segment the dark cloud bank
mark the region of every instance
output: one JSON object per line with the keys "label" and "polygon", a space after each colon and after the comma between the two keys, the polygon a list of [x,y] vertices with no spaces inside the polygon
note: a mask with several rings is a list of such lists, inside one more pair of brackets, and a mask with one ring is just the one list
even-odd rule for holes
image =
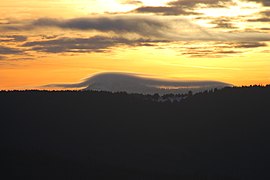
{"label": "dark cloud bank", "polygon": [[71,84],[57,84],[47,85],[42,88],[68,88],[66,89],[78,88],[86,90],[102,91],[117,92],[138,93],[145,94],[153,94],[157,93],[161,94],[165,94],[174,93],[172,94],[186,93],[189,91],[197,92],[217,88],[222,88],[228,86],[232,86],[231,84],[215,81],[176,81],[164,80],[149,78],[144,78],[133,74],[123,73],[104,73],[89,77],[81,83]]}
{"label": "dark cloud bank", "polygon": [[1,46],[0,44],[0,55],[6,55],[15,54],[19,54],[24,53],[22,51],[17,49],[4,46]]}
{"label": "dark cloud bank", "polygon": [[199,6],[204,6],[209,8],[214,7],[224,8],[233,3],[231,0],[184,0],[178,0],[174,1],[168,2],[166,6],[142,6],[130,12],[143,13],[153,13],[167,16],[170,15],[198,15],[199,13],[194,12],[194,8],[195,9]]}
{"label": "dark cloud bank", "polygon": [[31,30],[37,28],[55,27],[56,28],[76,30],[89,31],[91,30],[96,31],[104,32],[125,33],[131,33],[138,34],[144,36],[156,37],[161,37],[164,35],[164,31],[170,31],[171,29],[170,25],[165,21],[156,18],[135,16],[113,16],[111,17],[108,16],[104,17],[95,17],[77,18],[65,20],[63,19],[43,18],[32,21],[27,23],[23,25],[12,25],[2,26],[1,28],[5,30],[21,31],[26,30]]}
{"label": "dark cloud bank", "polygon": [[[30,23],[18,26],[7,26],[1,27],[19,31],[22,30],[32,30],[36,28],[59,28],[65,30],[86,31],[111,32],[115,33],[106,36],[102,35],[90,37],[59,37],[48,39],[29,41],[22,44],[21,47],[25,47],[30,48],[27,50],[43,52],[58,53],[73,52],[71,53],[108,52],[112,47],[125,46],[133,47],[140,46],[158,46],[160,42],[164,44],[172,42],[199,41],[237,42],[243,46],[234,46],[234,48],[253,48],[265,46],[267,45],[258,41],[270,41],[269,37],[262,33],[216,33],[210,32],[203,28],[182,19],[168,19],[168,20],[144,16],[113,16],[111,17],[91,17],[68,19],[67,20],[61,19],[42,18],[30,22]],[[181,54],[200,57],[201,55],[210,54],[195,49],[187,49]],[[218,49],[212,53],[223,55],[241,53],[242,51],[223,49]],[[227,20],[216,22],[219,27],[227,27],[234,28],[232,24]],[[172,25],[174,21],[180,28],[176,30]],[[126,34],[137,34],[137,37],[131,37]],[[22,37],[20,38],[16,38],[23,40],[27,38]]]}
{"label": "dark cloud bank", "polygon": [[3,42],[23,42],[27,40],[28,38],[27,36],[17,35],[10,35],[8,36],[0,36],[0,43]]}
{"label": "dark cloud bank", "polygon": [[[124,14],[126,15],[105,15],[101,17],[94,16],[68,19],[40,18],[35,20],[22,22],[14,24],[8,24],[0,25],[0,31],[33,31],[37,29],[42,29],[46,31],[51,28],[58,28],[64,31],[69,30],[73,30],[80,33],[89,32],[101,33],[100,35],[89,37],[57,37],[37,39],[32,39],[25,36],[0,36],[0,42],[6,43],[13,42],[20,42],[16,49],[0,46],[0,54],[19,54],[23,51],[34,51],[50,53],[90,53],[109,52],[113,47],[126,46],[130,47],[143,46],[159,46],[161,42],[163,45],[178,43],[182,55],[186,55],[192,57],[220,57],[232,54],[243,53],[245,49],[264,47],[268,44],[265,42],[270,41],[269,33],[261,32],[236,31],[226,32],[220,31],[216,28],[225,29],[237,29],[237,23],[233,23],[232,18],[227,18],[211,19],[210,23],[216,25],[215,28],[208,29],[195,24],[188,20],[182,18],[168,17]],[[226,7],[234,2],[230,0],[178,0],[169,2],[166,6],[143,6],[140,1],[126,0],[122,3],[128,3],[141,5],[132,12],[143,13],[152,13],[162,15],[189,15],[196,14],[194,10],[201,7]],[[203,41],[220,43],[217,48],[209,47],[205,49],[200,48],[192,48],[181,46],[183,42],[189,41],[195,43]],[[260,18],[247,20],[251,22],[256,21],[269,22],[269,11],[263,11]],[[249,0],[267,5],[269,0],[262,1]],[[222,47],[223,43],[231,44],[231,47],[227,46]],[[236,50],[230,48],[237,48]]]}
{"label": "dark cloud bank", "polygon": [[79,53],[90,52],[105,52],[109,50],[110,48],[115,47],[120,45],[133,46],[151,46],[156,43],[162,42],[163,43],[168,41],[162,40],[155,40],[139,38],[140,39],[128,39],[120,37],[113,37],[97,36],[93,36],[95,37],[85,38],[61,38],[52,40],[42,41],[38,41],[28,42],[23,45],[25,47],[29,47],[33,50],[38,51],[54,53],[75,52]]}

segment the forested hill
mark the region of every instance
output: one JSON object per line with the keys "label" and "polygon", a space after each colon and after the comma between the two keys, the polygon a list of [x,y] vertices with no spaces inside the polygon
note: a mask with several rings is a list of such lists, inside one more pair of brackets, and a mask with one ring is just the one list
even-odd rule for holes
{"label": "forested hill", "polygon": [[185,95],[148,96],[135,94],[81,91],[0,91],[0,102],[1,162],[4,166],[3,173],[10,179],[114,179],[171,179],[198,180],[203,179],[224,180],[237,179],[258,180],[269,179],[270,149],[270,120],[269,116],[270,98],[270,86],[254,86],[250,87],[227,88],[200,93],[194,95],[190,93]]}

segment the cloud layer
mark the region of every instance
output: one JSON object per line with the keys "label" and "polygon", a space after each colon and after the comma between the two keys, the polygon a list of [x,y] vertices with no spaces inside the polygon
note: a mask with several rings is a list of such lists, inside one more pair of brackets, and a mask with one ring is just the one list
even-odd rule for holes
{"label": "cloud layer", "polygon": [[42,41],[34,41],[23,44],[24,47],[30,47],[32,50],[53,53],[59,53],[70,52],[74,53],[97,52],[105,52],[109,50],[110,48],[120,46],[150,46],[153,44],[159,43],[163,43],[168,42],[164,40],[160,40],[142,39],[144,38],[136,39],[129,39],[118,37],[95,36],[94,37],[86,38],[61,38],[52,40]]}
{"label": "cloud layer", "polygon": [[[170,1],[162,6],[147,6],[141,1],[119,0],[119,3],[133,5],[134,9],[126,12],[98,14],[84,17],[68,18],[51,18],[47,17],[27,20],[1,19],[0,30],[4,35],[0,35],[0,55],[4,56],[13,55],[24,53],[57,53],[107,53],[112,51],[116,48],[150,46],[154,48],[162,48],[159,46],[175,49],[177,54],[192,57],[217,57],[232,56],[268,46],[270,26],[265,24],[269,21],[269,0],[245,0],[240,2],[255,2],[260,3],[266,7],[259,11],[242,15],[240,12],[253,7],[249,5],[241,5],[238,0],[178,0]],[[215,16],[210,16],[201,10],[206,10],[210,11],[214,9],[219,15],[219,11],[224,14]],[[239,8],[239,12],[234,15],[224,13],[226,11],[230,12],[230,7]],[[60,29],[61,34],[52,34],[48,37],[48,32],[59,32]],[[39,32],[39,35],[31,36],[32,32]]]}

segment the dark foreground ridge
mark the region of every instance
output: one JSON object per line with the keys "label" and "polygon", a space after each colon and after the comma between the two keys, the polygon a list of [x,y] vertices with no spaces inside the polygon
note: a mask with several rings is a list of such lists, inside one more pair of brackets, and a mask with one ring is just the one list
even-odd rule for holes
{"label": "dark foreground ridge", "polygon": [[201,93],[194,95],[189,94],[179,102],[159,102],[159,96],[129,95],[125,93],[115,93],[80,91],[49,92],[45,91],[24,91],[0,92],[1,119],[0,123],[1,141],[1,175],[5,179],[75,179],[119,179],[136,180],[147,179],[208,180],[269,180],[270,148],[270,120],[269,116],[270,98],[270,86],[265,87],[253,86],[254,87],[231,88]]}

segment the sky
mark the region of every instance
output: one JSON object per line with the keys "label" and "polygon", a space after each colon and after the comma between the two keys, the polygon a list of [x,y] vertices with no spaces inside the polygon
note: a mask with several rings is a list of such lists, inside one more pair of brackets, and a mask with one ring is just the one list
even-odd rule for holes
{"label": "sky", "polygon": [[258,84],[263,85],[270,84],[270,0],[42,0],[26,0],[22,1],[16,0],[0,0],[0,90],[27,89],[33,89],[47,84],[68,83],[77,83],[95,74],[111,72],[132,73],[142,76],[161,79],[193,81],[216,81],[223,82],[237,86]]}

